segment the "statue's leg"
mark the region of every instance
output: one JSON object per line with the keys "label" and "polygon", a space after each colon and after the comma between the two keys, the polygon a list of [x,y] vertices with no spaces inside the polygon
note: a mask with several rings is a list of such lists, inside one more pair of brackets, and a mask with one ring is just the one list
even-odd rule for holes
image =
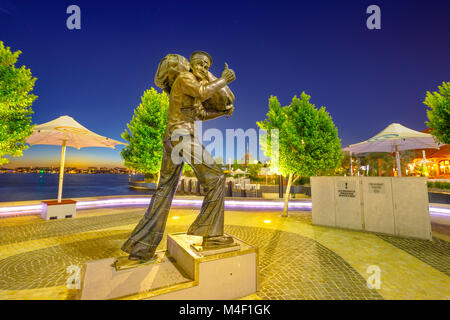
{"label": "statue's leg", "polygon": [[203,187],[206,194],[202,206],[200,213],[187,232],[188,234],[206,237],[221,237],[224,233],[224,207],[225,185],[225,177],[223,171],[215,162],[210,154],[197,139],[192,137],[191,157],[183,157],[184,161],[188,162],[192,168],[198,180]]}
{"label": "statue's leg", "polygon": [[161,166],[159,183],[148,208],[144,216],[133,231],[129,239],[122,245],[122,250],[130,254],[129,259],[134,260],[148,260],[152,258],[163,236],[166,223],[172,200],[177,188],[182,171],[184,163],[178,164],[173,163],[170,155],[173,146],[167,140],[164,144],[164,153]]}

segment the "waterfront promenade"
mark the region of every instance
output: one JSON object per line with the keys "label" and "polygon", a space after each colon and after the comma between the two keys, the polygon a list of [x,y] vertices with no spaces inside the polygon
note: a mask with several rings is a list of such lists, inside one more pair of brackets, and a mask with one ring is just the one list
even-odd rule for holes
{"label": "waterfront promenade", "polygon": [[[225,231],[247,242],[258,246],[260,251],[260,290],[248,299],[450,299],[450,214],[431,214],[433,241],[407,239],[375,234],[315,226],[311,222],[310,199],[296,200],[288,218],[280,218],[280,208],[263,206],[259,201],[251,206],[228,202],[225,218]],[[144,213],[148,197],[141,197],[141,203],[123,204],[102,203],[110,207],[87,207],[77,212],[77,217],[73,219],[43,221],[36,212],[21,213],[0,219],[0,299],[74,299],[78,290],[67,288],[67,266],[78,266],[82,269],[87,261],[125,255],[119,248]],[[176,200],[189,200],[174,206],[170,212],[166,233],[186,231],[198,213],[202,197],[176,197]],[[378,266],[381,272],[379,289],[369,289],[366,282],[370,275],[367,270],[371,266]],[[14,205],[34,205],[38,203],[23,202],[19,203],[1,203],[0,209]],[[102,198],[79,199],[85,202],[108,199]],[[166,244],[163,239],[159,249],[164,249]]]}

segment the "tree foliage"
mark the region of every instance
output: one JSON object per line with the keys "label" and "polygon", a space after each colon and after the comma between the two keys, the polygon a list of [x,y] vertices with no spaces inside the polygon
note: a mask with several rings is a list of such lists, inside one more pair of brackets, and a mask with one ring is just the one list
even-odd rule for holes
{"label": "tree foliage", "polygon": [[290,187],[295,180],[302,176],[310,176],[319,174],[338,167],[343,156],[341,145],[337,130],[331,117],[324,107],[317,109],[314,105],[310,103],[310,96],[303,92],[300,97],[300,99],[294,96],[290,105],[282,107],[275,96],[271,96],[269,100],[269,111],[265,120],[261,122],[257,122],[257,125],[268,132],[266,144],[262,143],[262,147],[266,155],[273,158],[271,147],[271,140],[270,130],[279,129],[279,159],[278,168],[279,172],[289,178],[285,200],[285,208],[284,212],[287,213],[287,200],[289,197]]}
{"label": "tree foliage", "polygon": [[375,176],[390,176],[393,174],[393,170],[396,164],[396,160],[394,156],[386,152],[370,152],[372,153],[363,154],[358,157],[359,161],[357,163],[357,167],[363,166],[367,168],[368,165],[368,170],[363,170],[361,169],[359,173],[362,175]]}
{"label": "tree foliage", "polygon": [[260,178],[259,176],[262,168],[263,168],[263,164],[259,162],[255,162],[257,163],[248,164],[247,169],[248,167],[248,174],[250,179],[254,182],[259,182],[264,181],[264,178]]}
{"label": "tree foliage", "polygon": [[9,159],[3,156],[8,156],[19,157],[23,155],[23,150],[28,149],[25,139],[32,134],[33,128],[31,116],[34,113],[31,106],[37,96],[30,93],[33,90],[36,79],[32,77],[31,71],[24,66],[17,68],[15,65],[22,51],[11,52],[10,47],[5,47],[3,42],[0,41],[0,165],[9,162]]}
{"label": "tree foliage", "polygon": [[435,136],[439,141],[446,144],[450,144],[450,82],[443,82],[442,86],[438,86],[439,92],[427,92],[424,104],[428,106],[431,110],[427,110],[427,114],[429,121],[426,123],[431,130],[431,134]]}
{"label": "tree foliage", "polygon": [[121,155],[127,167],[147,175],[152,175],[158,173],[160,169],[163,153],[162,137],[164,134],[167,122],[169,102],[168,96],[165,92],[159,93],[153,87],[143,93],[141,98],[141,102],[138,107],[134,110],[134,114],[132,119],[125,130],[122,134],[122,138],[128,141],[128,145],[121,151]]}
{"label": "tree foliage", "polygon": [[[338,167],[343,156],[341,149],[341,145],[337,130],[331,117],[323,106],[318,110],[314,105],[310,103],[310,96],[302,92],[300,99],[295,96],[289,106],[281,107],[276,97],[272,96],[269,100],[269,111],[265,120],[256,124],[261,128],[268,131],[274,129],[279,129],[279,172],[285,175],[292,174],[298,176],[309,176],[316,175],[327,170]],[[271,148],[267,146],[263,147],[266,153]],[[267,141],[271,142],[269,134]]]}
{"label": "tree foliage", "polygon": [[261,170],[263,166],[262,163],[258,162],[252,164],[248,164],[248,172],[250,177],[253,178],[257,178],[260,173]]}

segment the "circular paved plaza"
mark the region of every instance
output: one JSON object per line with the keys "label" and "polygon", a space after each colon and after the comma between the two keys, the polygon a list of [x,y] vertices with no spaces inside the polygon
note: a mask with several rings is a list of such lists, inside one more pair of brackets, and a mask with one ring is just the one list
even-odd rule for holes
{"label": "circular paved plaza", "polygon": [[[248,299],[446,299],[450,299],[450,244],[448,240],[449,226],[433,224],[434,241],[413,240],[352,231],[312,226],[310,212],[291,211],[288,218],[281,218],[278,211],[227,211],[225,232],[259,248],[259,262],[260,282],[259,291]],[[44,221],[37,216],[14,217],[0,219],[0,299],[74,299],[78,290],[67,288],[67,280],[70,275],[66,270],[70,265],[84,268],[87,261],[121,256],[125,254],[120,247],[144,213],[145,208],[105,208],[79,211],[76,219]],[[200,210],[173,208],[170,213],[165,233],[185,232]],[[370,289],[366,281],[371,275],[370,266],[380,269],[380,289]],[[164,239],[158,249],[165,249],[166,244]]]}

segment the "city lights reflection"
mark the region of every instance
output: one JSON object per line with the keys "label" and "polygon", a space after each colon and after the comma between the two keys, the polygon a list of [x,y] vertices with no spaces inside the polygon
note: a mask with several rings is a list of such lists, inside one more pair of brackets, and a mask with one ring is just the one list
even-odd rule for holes
{"label": "city lights reflection", "polygon": [[[131,206],[144,207],[149,205],[151,198],[149,197],[125,197],[121,198],[116,198],[92,200],[78,201],[75,207],[79,210],[92,209],[104,207],[110,207]],[[251,208],[256,209],[282,209],[284,205],[284,201],[265,200],[225,200],[225,207],[231,209],[247,209]],[[0,216],[21,215],[40,214],[43,208],[42,204],[32,204],[34,205],[8,206],[0,207]],[[190,206],[201,207],[203,199],[174,199],[172,203],[174,207],[179,206]],[[450,208],[446,207],[438,207],[434,204],[428,208],[431,216],[441,216],[450,217]],[[308,211],[311,211],[312,207],[312,203],[309,201],[293,201],[289,202],[289,209],[296,209]],[[173,217],[173,219],[177,219],[177,217]]]}

